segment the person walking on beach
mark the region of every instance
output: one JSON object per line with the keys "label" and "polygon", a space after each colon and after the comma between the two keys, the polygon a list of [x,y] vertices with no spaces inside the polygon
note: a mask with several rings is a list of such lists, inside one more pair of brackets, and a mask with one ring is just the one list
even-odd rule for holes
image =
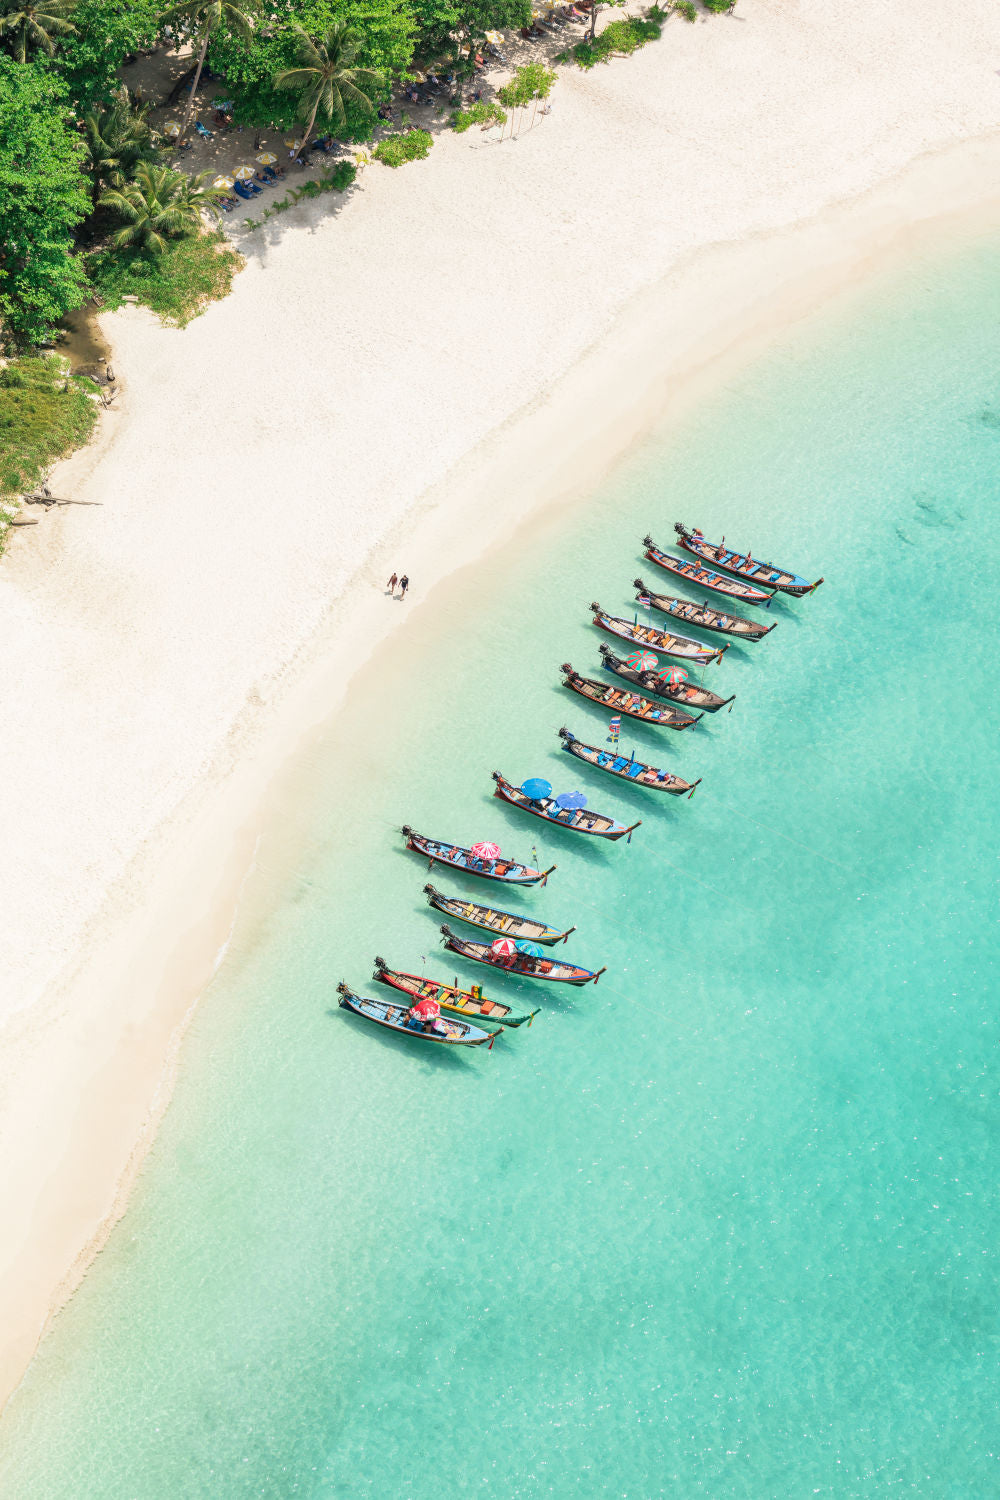
{"label": "person walking on beach", "polygon": [[408,588],[409,581],[407,575],[403,575],[399,580],[400,592],[400,599],[404,598]]}
{"label": "person walking on beach", "polygon": [[398,581],[396,573],[394,571],[393,573],[388,581],[387,588],[391,595],[394,595]]}

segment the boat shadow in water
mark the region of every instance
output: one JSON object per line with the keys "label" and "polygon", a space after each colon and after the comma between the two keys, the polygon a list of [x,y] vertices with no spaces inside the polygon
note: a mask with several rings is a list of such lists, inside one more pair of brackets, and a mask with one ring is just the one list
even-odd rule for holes
{"label": "boat shadow in water", "polygon": [[425,1071],[432,1072],[437,1069],[466,1071],[472,1069],[472,1059],[469,1052],[485,1050],[487,1043],[478,1048],[450,1047],[421,1042],[417,1037],[411,1039],[393,1031],[365,1022],[363,1018],[346,1012],[337,1005],[325,1011],[329,1018],[341,1018],[353,1025],[359,1036],[398,1055],[402,1055],[415,1062]]}

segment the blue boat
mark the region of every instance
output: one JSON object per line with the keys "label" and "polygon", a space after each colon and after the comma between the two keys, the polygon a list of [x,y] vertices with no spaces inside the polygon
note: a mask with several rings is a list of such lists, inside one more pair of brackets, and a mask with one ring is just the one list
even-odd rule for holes
{"label": "blue boat", "polygon": [[340,1006],[378,1025],[416,1040],[447,1045],[478,1046],[488,1042],[491,1046],[496,1033],[485,1031],[453,1016],[438,1016],[429,1030],[418,1020],[409,1018],[409,1007],[390,1000],[373,999],[356,995],[342,981],[337,987]]}
{"label": "blue boat", "polygon": [[813,591],[825,581],[822,577],[812,582],[801,576],[772,564],[756,560],[749,553],[743,554],[725,546],[724,541],[717,544],[709,543],[699,530],[690,531],[681,523],[675,523],[674,527],[680,547],[702,560],[745,579],[752,579],[773,589],[799,598]]}
{"label": "blue boat", "polygon": [[629,843],[632,832],[640,825],[641,820],[628,826],[607,815],[594,812],[585,806],[586,800],[582,794],[577,794],[579,806],[566,806],[552,796],[547,782],[539,782],[539,789],[548,788],[548,792],[534,793],[530,782],[518,788],[495,770],[493,777],[496,784],[494,796],[535,816],[572,831],[616,841],[627,836]]}
{"label": "blue boat", "polygon": [[701,778],[692,783],[667,771],[656,768],[636,760],[634,756],[626,757],[615,752],[611,753],[599,747],[586,744],[564,727],[557,732],[563,741],[562,748],[578,759],[598,769],[634,784],[674,795],[692,795]]}
{"label": "blue boat", "polygon": [[748,604],[761,605],[769,603],[773,594],[755,587],[747,582],[712,571],[701,564],[666,553],[657,548],[651,537],[645,536],[644,541],[646,559],[691,585],[709,589]]}

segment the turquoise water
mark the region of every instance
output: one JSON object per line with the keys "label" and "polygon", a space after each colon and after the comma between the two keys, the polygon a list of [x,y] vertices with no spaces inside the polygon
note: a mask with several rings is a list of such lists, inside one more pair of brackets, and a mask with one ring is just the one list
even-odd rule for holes
{"label": "turquoise water", "polygon": [[[413,644],[382,654],[385,716],[373,728],[352,700],[315,753],[309,845],[200,1008],[186,1047],[181,1082],[128,1214],[43,1349],[0,1428],[2,1493],[23,1500],[255,1496],[740,1497],[1000,1494],[996,1463],[997,1239],[995,1039],[997,806],[993,788],[998,560],[994,499],[1000,462],[1000,244],[922,260],[788,337],[682,427],[645,445],[588,506],[532,524],[499,560],[448,582],[446,631],[412,612]],[[558,663],[597,667],[589,600],[626,612],[633,576],[659,581],[637,544],[647,527],[665,545],[677,517],[828,580],[809,600],[772,607],[780,627],[762,644],[733,651],[706,679],[738,695],[735,709],[681,736],[626,724],[622,744],[704,782],[692,801],[660,800],[578,766],[558,750],[558,725],[601,741],[606,719],[558,686]],[[498,978],[492,989],[544,1007],[533,1026],[482,1051],[447,1055],[390,1038],[335,1009],[337,979],[365,988],[375,952],[401,967],[482,978],[436,950],[436,922],[419,895],[426,871],[393,831],[403,822],[454,839],[494,837],[512,854],[559,861],[548,887],[514,901],[558,924],[578,923],[566,955],[608,969],[597,988],[564,995]],[[630,846],[585,847],[490,800],[492,769],[583,788],[597,808],[644,821]]]}

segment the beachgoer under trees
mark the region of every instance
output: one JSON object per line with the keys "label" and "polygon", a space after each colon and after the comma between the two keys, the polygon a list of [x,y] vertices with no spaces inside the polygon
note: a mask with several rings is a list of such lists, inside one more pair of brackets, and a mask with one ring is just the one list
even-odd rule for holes
{"label": "beachgoer under trees", "polygon": [[400,598],[402,599],[407,591],[409,583],[408,576],[404,575],[399,579],[400,593]]}
{"label": "beachgoer under trees", "polygon": [[398,580],[396,573],[394,571],[387,583],[387,588],[391,595],[394,595]]}

